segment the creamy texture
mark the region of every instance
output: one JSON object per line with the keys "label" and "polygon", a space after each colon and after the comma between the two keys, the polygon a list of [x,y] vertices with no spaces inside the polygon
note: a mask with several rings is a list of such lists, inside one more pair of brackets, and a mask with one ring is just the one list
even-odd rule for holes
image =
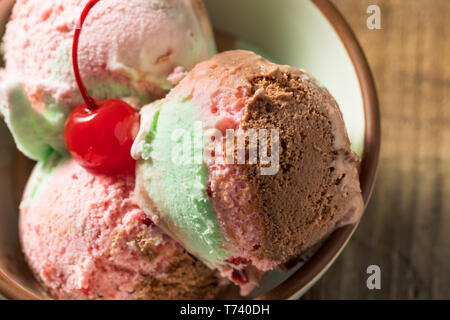
{"label": "creamy texture", "polygon": [[[139,205],[150,217],[157,224],[192,253],[212,268],[219,268],[223,276],[233,279],[233,269],[239,269],[243,266],[228,262],[237,255],[233,251],[238,248],[229,245],[219,221],[211,199],[208,193],[211,187],[211,171],[208,162],[204,161],[202,151],[207,145],[202,129],[198,109],[189,98],[173,99],[165,99],[143,108],[141,114],[141,129],[132,150],[132,155],[137,159],[143,159],[137,169],[138,183],[136,200]],[[255,270],[246,271],[249,282],[241,285],[241,295],[248,295],[259,281],[260,273]],[[237,229],[252,231],[252,223],[247,226],[241,226]],[[273,268],[274,263],[268,262],[265,270]],[[247,237],[253,237],[251,232]]]}
{"label": "creamy texture", "polygon": [[157,228],[134,202],[134,176],[100,176],[92,175],[72,161],[52,156],[47,163],[38,164],[29,180],[21,207],[19,226],[22,246],[26,259],[37,278],[52,295],[61,299],[192,299],[212,298],[218,293],[220,282],[216,275],[203,264],[186,254],[183,248]]}
{"label": "creamy texture", "polygon": [[[342,117],[336,102],[326,89],[320,87],[308,72],[290,67],[273,64],[255,54],[245,51],[233,51],[220,54],[196,66],[164,100],[142,110],[143,123],[133,149],[133,156],[138,160],[136,196],[139,204],[154,221],[170,232],[190,251],[227,274],[237,283],[245,283],[242,278],[253,278],[252,270],[268,271],[298,258],[305,251],[340,226],[358,221],[362,214],[363,206],[357,171],[359,160],[352,152]],[[204,134],[214,129],[224,133],[226,129],[278,129],[280,134],[280,147],[279,170],[272,176],[260,175],[261,165],[239,165],[222,163],[225,140],[205,141],[201,145],[218,150],[215,160],[201,159],[208,175],[200,168],[174,164],[170,153],[180,154],[177,149],[190,134],[177,135],[178,129],[192,129],[192,121],[200,121]],[[201,226],[206,218],[212,226],[219,226],[225,254],[214,254],[196,247],[199,243],[207,243],[202,232],[196,232],[194,226],[198,226],[198,216],[203,216]],[[216,214],[203,214],[199,207],[187,205],[191,208],[183,213],[182,203],[205,203],[205,192]],[[175,185],[167,189],[167,181]],[[172,189],[174,197],[167,194]]]}
{"label": "creamy texture", "polygon": [[[138,107],[163,96],[184,74],[184,70],[189,70],[198,62],[208,58],[215,53],[215,46],[207,15],[202,2],[198,0],[127,0],[109,0],[99,2],[92,10],[85,23],[80,40],[79,59],[81,74],[92,96],[96,99],[121,98]],[[21,150],[32,159],[43,160],[49,148],[61,153],[65,152],[62,134],[63,123],[71,110],[82,103],[72,72],[71,50],[74,27],[87,0],[17,0],[4,37],[3,49],[6,66],[2,73],[0,86],[1,96],[8,97],[20,90],[26,93],[22,100],[0,99],[0,107]],[[27,123],[37,128],[24,128],[21,123],[15,123],[19,115],[28,117]],[[32,129],[39,136],[27,138],[22,133]],[[40,139],[40,146],[33,146],[36,139]],[[31,106],[33,112],[22,112]]]}
{"label": "creamy texture", "polygon": [[[137,156],[147,160],[140,169],[145,176],[145,186],[148,193],[159,210],[160,218],[164,220],[169,232],[177,238],[193,253],[201,257],[207,263],[212,266],[220,264],[226,255],[224,249],[225,243],[216,219],[216,214],[207,193],[208,171],[202,159],[202,130],[197,138],[194,126],[198,120],[196,109],[189,100],[184,101],[168,100],[158,104],[157,111],[151,112],[156,108],[151,105],[145,108],[150,109],[143,112],[143,122],[148,129],[145,134],[145,140],[140,145],[135,147],[133,153]],[[200,161],[195,163],[195,156],[200,156]]]}
{"label": "creamy texture", "polygon": [[[49,108],[40,112],[33,108],[20,82],[12,79],[4,80],[0,86],[0,109],[3,114],[6,123],[14,137],[17,148],[27,156],[33,159],[38,159],[45,160],[55,150],[65,153],[65,145],[61,135],[63,130],[65,115],[61,109],[55,108]],[[11,108],[1,106],[14,106]]]}

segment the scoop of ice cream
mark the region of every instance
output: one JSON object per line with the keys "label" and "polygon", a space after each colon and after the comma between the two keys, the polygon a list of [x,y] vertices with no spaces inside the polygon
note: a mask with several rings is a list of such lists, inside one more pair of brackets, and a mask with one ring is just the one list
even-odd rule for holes
{"label": "scoop of ice cream", "polygon": [[[258,278],[254,270],[267,271],[294,260],[337,228],[358,221],[364,211],[357,169],[360,159],[351,151],[347,132],[338,105],[328,91],[318,85],[309,73],[292,67],[273,64],[248,51],[229,51],[196,66],[165,99],[143,109],[141,130],[131,152],[138,161],[136,189],[137,202],[152,219],[194,254],[211,266],[216,267],[238,284],[244,285],[244,292],[250,290],[252,282]],[[239,140],[243,142],[243,156],[239,159]],[[250,137],[253,129],[256,139]],[[256,159],[250,156],[256,150]]]}
{"label": "scoop of ice cream", "polygon": [[218,293],[223,283],[214,271],[189,254],[177,243],[155,226],[134,202],[134,176],[99,176],[91,174],[71,160],[60,159],[52,156],[47,163],[38,164],[29,180],[21,206],[20,219],[20,236],[25,257],[36,277],[52,296],[62,299],[211,299]]}
{"label": "scoop of ice cream", "polygon": [[[80,71],[90,93],[96,100],[113,99],[125,99],[137,108],[165,95],[172,85],[181,79],[185,70],[190,70],[195,64],[215,54],[215,45],[206,11],[201,0],[108,0],[99,2],[92,10],[86,20],[80,40],[79,51]],[[73,34],[81,12],[88,0],[18,0],[15,5],[3,41],[3,49],[6,66],[2,73],[0,87],[0,108],[21,150],[32,159],[43,160],[52,149],[64,154],[65,150],[62,134],[63,123],[72,109],[83,103],[73,76],[71,54]]]}

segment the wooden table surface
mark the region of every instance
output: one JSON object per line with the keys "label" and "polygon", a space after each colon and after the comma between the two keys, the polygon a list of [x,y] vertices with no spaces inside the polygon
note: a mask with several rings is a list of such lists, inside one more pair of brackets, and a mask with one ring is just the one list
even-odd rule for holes
{"label": "wooden table surface", "polygon": [[[382,121],[382,148],[377,183],[369,206],[358,229],[345,251],[324,277],[305,297],[312,299],[450,299],[450,29],[448,25],[450,13],[450,0],[332,0],[346,18],[358,37],[370,63],[377,85],[379,95]],[[366,8],[372,4],[377,4],[381,8],[382,30],[369,30],[366,26]],[[367,275],[366,270],[369,265],[378,265],[381,269],[381,290],[368,290],[366,285]]]}

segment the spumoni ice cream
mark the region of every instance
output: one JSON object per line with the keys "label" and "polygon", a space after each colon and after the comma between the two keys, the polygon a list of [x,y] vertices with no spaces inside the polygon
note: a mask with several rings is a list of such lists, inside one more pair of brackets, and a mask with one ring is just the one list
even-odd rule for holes
{"label": "spumoni ice cream", "polygon": [[[137,202],[153,221],[209,266],[217,268],[225,275],[242,286],[242,292],[247,293],[257,284],[261,272],[272,270],[293,261],[340,226],[357,222],[364,210],[357,169],[360,160],[352,151],[342,116],[336,102],[327,90],[319,86],[310,74],[292,67],[273,64],[249,51],[230,51],[218,55],[208,61],[198,64],[165,99],[143,108],[141,115],[141,130],[133,147],[133,156],[138,159],[136,189]],[[237,138],[246,136],[253,129],[259,137],[259,161],[253,164],[248,161],[238,164],[239,151],[234,139],[226,139],[230,129]],[[252,141],[244,145],[244,159],[250,159]]]}
{"label": "spumoni ice cream", "polygon": [[[87,18],[80,41],[79,52],[80,71],[92,97],[98,100],[122,98],[137,108],[165,95],[169,89],[183,77],[186,70],[190,70],[195,64],[212,56],[216,52],[210,24],[203,4],[200,0],[106,0],[98,3]],[[88,0],[17,0],[5,33],[2,48],[6,65],[0,72],[0,110],[14,137],[18,148],[26,155],[35,160],[44,160],[54,150],[62,154],[66,153],[62,132],[66,118],[73,109],[83,102],[75,82],[72,67],[71,53],[73,34],[82,10]]]}
{"label": "spumoni ice cream", "polygon": [[36,167],[28,183],[20,209],[20,234],[22,246],[26,259],[33,273],[50,295],[60,299],[210,299],[215,297],[223,287],[224,283],[217,273],[189,254],[177,243],[155,226],[134,201],[134,175],[121,175],[111,176],[91,174],[72,160],[51,156],[45,163],[41,162]]}

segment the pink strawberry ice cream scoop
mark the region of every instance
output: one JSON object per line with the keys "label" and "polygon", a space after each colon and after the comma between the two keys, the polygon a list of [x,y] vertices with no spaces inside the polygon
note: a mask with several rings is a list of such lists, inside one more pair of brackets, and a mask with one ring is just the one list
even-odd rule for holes
{"label": "pink strawberry ice cream scoop", "polygon": [[52,296],[62,299],[208,299],[216,296],[224,283],[215,272],[198,260],[187,253],[184,249],[152,223],[134,202],[134,178],[130,176],[94,176],[71,160],[60,160],[52,157],[46,164],[38,164],[30,179],[21,205],[20,222],[20,233],[22,246],[27,260],[36,277]]}
{"label": "pink strawberry ice cream scoop", "polygon": [[[212,56],[216,51],[211,29],[206,11],[201,0],[105,0],[99,2],[92,10],[84,24],[79,46],[79,61],[81,74],[92,97],[97,100],[114,99],[124,99],[137,108],[165,95],[185,74],[199,62]],[[19,149],[32,159],[43,160],[54,150],[64,154],[66,150],[62,135],[65,120],[70,112],[83,102],[76,85],[72,69],[71,51],[74,31],[81,13],[88,0],[18,0],[15,5],[2,42],[6,66],[2,73],[0,88],[0,110],[13,134]]]}

